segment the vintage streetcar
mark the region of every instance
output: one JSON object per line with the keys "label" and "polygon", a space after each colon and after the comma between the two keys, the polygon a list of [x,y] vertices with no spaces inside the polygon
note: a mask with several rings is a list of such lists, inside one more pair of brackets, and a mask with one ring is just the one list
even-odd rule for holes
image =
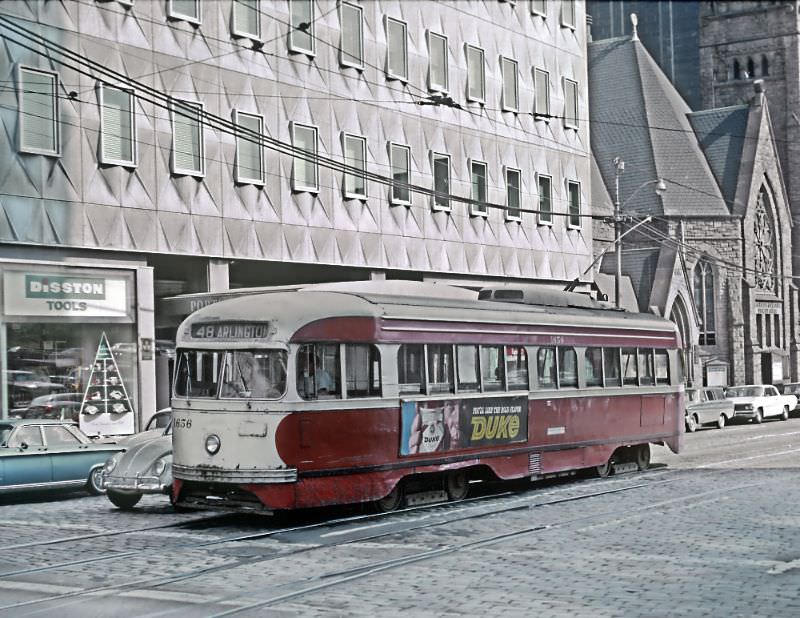
{"label": "vintage streetcar", "polygon": [[224,300],[193,313],[179,328],[173,400],[173,502],[177,507],[233,509],[264,512],[370,501],[383,510],[427,501],[464,499],[472,480],[539,478],[589,469],[600,475],[649,467],[651,443],[665,444],[677,454],[683,434],[683,383],[679,336],[673,323],[656,316],[616,310],[585,295],[530,286],[506,286],[476,291],[429,283],[380,281],[312,286],[292,291],[267,292]]}

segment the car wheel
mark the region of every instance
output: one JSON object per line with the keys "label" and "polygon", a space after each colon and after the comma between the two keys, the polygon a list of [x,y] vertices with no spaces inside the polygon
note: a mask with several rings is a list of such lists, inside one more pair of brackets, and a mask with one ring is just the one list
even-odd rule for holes
{"label": "car wheel", "polygon": [[101,465],[92,469],[87,482],[87,490],[93,495],[101,495],[106,493],[105,489],[102,486],[102,475],[103,469]]}
{"label": "car wheel", "polygon": [[613,463],[611,458],[605,462],[606,463],[596,466],[594,470],[597,477],[602,478],[606,478],[612,473],[613,469]]}
{"label": "car wheel", "polygon": [[138,493],[134,494],[125,494],[109,490],[106,495],[112,503],[121,510],[131,510],[141,499],[143,495]]}
{"label": "car wheel", "polygon": [[397,483],[388,495],[376,501],[375,504],[376,510],[381,513],[385,513],[397,510],[401,507],[404,499],[402,481]]}
{"label": "car wheel", "polygon": [[467,475],[464,471],[453,471],[448,473],[445,480],[445,487],[450,501],[460,501],[466,498],[469,490],[469,485]]}
{"label": "car wheel", "polygon": [[761,424],[763,420],[763,413],[761,409],[760,408],[756,410],[755,415],[753,419],[754,423],[759,424]]}
{"label": "car wheel", "polygon": [[789,410],[788,406],[784,406],[783,411],[781,417],[780,417],[782,421],[785,421],[789,419]]}
{"label": "car wheel", "polygon": [[649,444],[643,444],[636,447],[636,453],[635,458],[637,466],[640,471],[643,471],[649,468],[650,461],[651,455]]}
{"label": "car wheel", "polygon": [[685,424],[687,432],[695,432],[697,428],[697,418],[695,415],[687,416]]}
{"label": "car wheel", "polygon": [[726,418],[724,414],[721,414],[718,419],[717,422],[717,426],[719,429],[723,429],[725,427],[726,423]]}

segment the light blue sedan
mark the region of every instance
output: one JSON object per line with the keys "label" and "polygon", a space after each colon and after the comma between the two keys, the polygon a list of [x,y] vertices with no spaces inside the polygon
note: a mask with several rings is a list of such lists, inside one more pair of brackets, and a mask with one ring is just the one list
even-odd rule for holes
{"label": "light blue sedan", "polygon": [[105,493],[101,483],[103,465],[109,457],[122,449],[121,445],[95,442],[80,431],[76,424],[64,421],[35,419],[0,420],[0,493],[30,490],[84,488],[92,494]]}

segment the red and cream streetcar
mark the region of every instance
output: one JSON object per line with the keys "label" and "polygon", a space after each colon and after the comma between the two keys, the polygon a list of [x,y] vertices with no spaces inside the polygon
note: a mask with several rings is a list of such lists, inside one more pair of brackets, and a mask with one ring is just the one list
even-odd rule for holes
{"label": "red and cream streetcar", "polygon": [[540,478],[592,468],[599,474],[649,466],[650,443],[665,444],[678,453],[683,423],[683,385],[678,333],[672,323],[656,316],[615,310],[578,293],[550,291],[536,286],[502,287],[476,292],[438,284],[388,281],[321,285],[227,299],[195,312],[180,325],[173,403],[173,500],[177,506],[270,511],[372,501],[385,510],[420,501],[463,498],[472,479]]}

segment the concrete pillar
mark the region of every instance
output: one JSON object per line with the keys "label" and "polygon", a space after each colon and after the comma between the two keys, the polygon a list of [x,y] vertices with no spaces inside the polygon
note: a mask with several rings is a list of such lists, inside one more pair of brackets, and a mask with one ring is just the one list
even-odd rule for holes
{"label": "concrete pillar", "polygon": [[[155,336],[155,328],[153,268],[148,266],[142,266],[136,268],[136,318],[138,329],[138,342],[139,370],[138,417],[136,421],[136,430],[140,431],[156,410]],[[149,340],[147,357],[143,357],[143,340]]]}
{"label": "concrete pillar", "polygon": [[229,261],[212,258],[207,261],[206,268],[206,292],[223,292],[230,290],[229,267]]}

